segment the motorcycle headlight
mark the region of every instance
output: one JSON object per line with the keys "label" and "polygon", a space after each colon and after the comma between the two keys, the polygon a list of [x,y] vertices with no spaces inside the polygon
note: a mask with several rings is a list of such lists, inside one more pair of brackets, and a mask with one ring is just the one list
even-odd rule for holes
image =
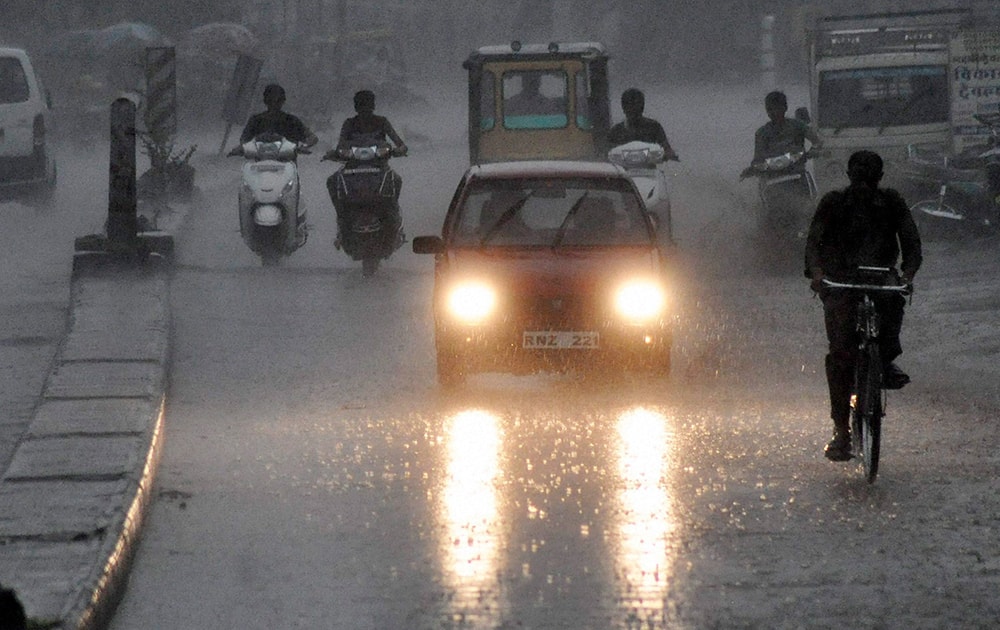
{"label": "motorcycle headlight", "polygon": [[633,323],[641,323],[656,318],[663,313],[666,302],[665,292],[660,284],[652,281],[641,280],[627,282],[619,288],[615,295],[615,310],[623,317]]}
{"label": "motorcycle headlight", "polygon": [[496,294],[493,288],[484,283],[471,281],[461,283],[454,286],[449,291],[446,302],[448,312],[455,318],[466,324],[478,324],[483,322],[494,310],[496,306]]}

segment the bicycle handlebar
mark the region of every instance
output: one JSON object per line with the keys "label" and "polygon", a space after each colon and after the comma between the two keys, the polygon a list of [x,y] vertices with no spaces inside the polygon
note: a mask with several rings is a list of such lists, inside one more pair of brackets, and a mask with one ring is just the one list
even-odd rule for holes
{"label": "bicycle handlebar", "polygon": [[830,288],[859,290],[866,291],[877,291],[889,293],[897,293],[904,296],[909,295],[912,291],[912,285],[890,285],[868,284],[841,283],[824,278],[822,281],[823,285]]}

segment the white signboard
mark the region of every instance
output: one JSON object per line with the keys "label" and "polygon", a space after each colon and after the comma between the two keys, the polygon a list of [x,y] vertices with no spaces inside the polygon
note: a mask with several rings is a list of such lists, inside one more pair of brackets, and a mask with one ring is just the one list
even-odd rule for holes
{"label": "white signboard", "polygon": [[984,145],[987,141],[987,128],[974,119],[974,114],[1000,113],[1000,28],[958,31],[950,39],[950,66],[951,76],[953,149],[957,153],[971,146]]}

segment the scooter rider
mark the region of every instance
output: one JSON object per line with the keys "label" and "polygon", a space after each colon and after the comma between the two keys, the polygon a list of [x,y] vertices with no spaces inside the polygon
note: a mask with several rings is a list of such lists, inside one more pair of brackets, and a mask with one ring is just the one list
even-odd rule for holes
{"label": "scooter rider", "polygon": [[278,84],[269,84],[263,90],[263,101],[266,107],[266,111],[252,115],[248,120],[240,136],[240,143],[243,144],[264,133],[274,133],[280,135],[290,141],[310,147],[318,143],[318,137],[297,117],[282,110],[286,97],[284,88]]}
{"label": "scooter rider", "polygon": [[621,94],[621,106],[627,120],[615,124],[608,132],[608,141],[612,147],[635,141],[639,141],[658,144],[664,148],[664,161],[674,160],[679,162],[679,158],[669,143],[662,125],[654,119],[643,116],[645,100],[643,92],[636,88],[629,88]]}
{"label": "scooter rider", "polygon": [[[761,163],[768,158],[779,156],[787,152],[806,152],[805,141],[810,141],[810,150],[819,150],[822,146],[822,140],[812,126],[797,118],[786,118],[788,106],[786,94],[779,91],[772,91],[765,96],[764,103],[769,122],[757,129],[754,142],[754,154],[750,166],[743,172],[743,178],[755,173],[754,165]],[[791,167],[794,172],[801,172],[805,170],[805,160]]]}
{"label": "scooter rider", "polygon": [[[391,144],[393,156],[405,156],[408,152],[408,147],[387,118],[374,113],[376,102],[375,94],[370,90],[359,90],[354,95],[353,100],[356,116],[348,118],[344,121],[336,147],[324,155],[324,159],[343,158],[350,148],[359,144]],[[395,194],[395,214],[394,221],[397,228],[401,225],[402,220],[399,212],[398,201],[402,183],[402,178],[392,170]],[[336,199],[336,173],[328,178],[327,186],[332,201]],[[339,224],[341,219],[338,215],[338,227],[343,228]]]}

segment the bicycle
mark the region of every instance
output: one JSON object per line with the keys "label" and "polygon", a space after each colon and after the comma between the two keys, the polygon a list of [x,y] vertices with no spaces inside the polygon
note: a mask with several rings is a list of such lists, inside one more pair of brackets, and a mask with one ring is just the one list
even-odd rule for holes
{"label": "bicycle", "polygon": [[[867,483],[874,483],[878,471],[881,437],[881,425],[885,407],[883,380],[883,368],[878,341],[880,321],[872,293],[894,293],[905,297],[911,293],[912,286],[874,282],[844,283],[823,279],[823,285],[831,289],[856,291],[859,295],[856,319],[859,338],[858,352],[854,368],[854,381],[850,401],[850,418],[853,453],[860,453]],[[891,269],[882,267],[858,267],[863,276],[884,280],[893,276]]]}

